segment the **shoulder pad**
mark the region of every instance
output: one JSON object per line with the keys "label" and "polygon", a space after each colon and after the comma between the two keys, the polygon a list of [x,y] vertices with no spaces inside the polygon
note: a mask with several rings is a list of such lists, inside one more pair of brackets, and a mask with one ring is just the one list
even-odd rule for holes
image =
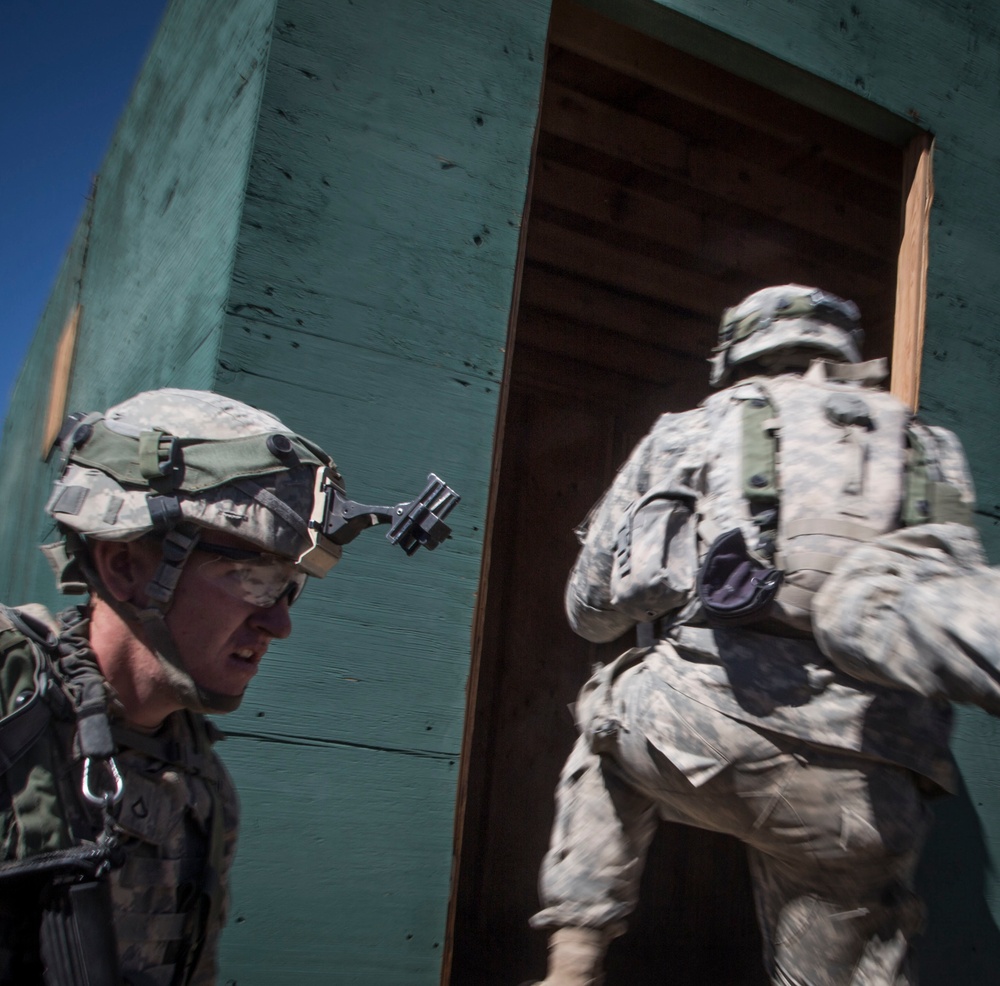
{"label": "shoulder pad", "polygon": [[0,629],[12,629],[20,633],[37,645],[50,650],[57,646],[57,635],[55,621],[45,607],[35,604],[29,604],[15,608],[0,605],[0,615],[5,623]]}

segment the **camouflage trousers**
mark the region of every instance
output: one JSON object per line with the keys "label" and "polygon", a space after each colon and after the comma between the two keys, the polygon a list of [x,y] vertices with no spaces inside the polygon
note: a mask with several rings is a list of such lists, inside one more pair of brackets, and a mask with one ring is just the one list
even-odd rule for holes
{"label": "camouflage trousers", "polygon": [[[535,928],[590,927],[621,935],[636,904],[645,855],[660,818],[732,835],[746,844],[769,976],[776,986],[905,986],[914,982],[908,962],[909,940],[922,926],[923,908],[911,885],[928,823],[929,812],[910,772],[890,764],[816,749],[764,733],[703,707],[705,720],[718,715],[723,723],[702,722],[702,737],[724,730],[730,762],[698,787],[649,741],[642,728],[643,706],[653,679],[640,665],[624,672],[614,683],[615,703],[622,719],[609,742],[608,730],[584,728],[562,772],[556,794],[556,819],[539,880],[543,909],[530,921]],[[585,689],[581,705],[593,699]]]}

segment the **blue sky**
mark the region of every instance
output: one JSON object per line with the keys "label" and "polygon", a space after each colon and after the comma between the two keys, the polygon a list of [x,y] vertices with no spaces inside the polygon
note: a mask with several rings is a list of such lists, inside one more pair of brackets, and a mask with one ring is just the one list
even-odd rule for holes
{"label": "blue sky", "polygon": [[152,39],[167,6],[167,0],[0,0],[3,29],[0,33],[0,91],[5,105],[0,116],[0,184],[3,190],[0,215],[0,418],[6,415],[10,391],[87,197],[93,175],[97,173]]}

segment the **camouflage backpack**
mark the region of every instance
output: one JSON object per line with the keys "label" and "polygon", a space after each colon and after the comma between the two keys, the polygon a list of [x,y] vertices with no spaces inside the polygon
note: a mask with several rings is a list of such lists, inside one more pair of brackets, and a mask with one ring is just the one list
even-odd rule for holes
{"label": "camouflage backpack", "polygon": [[766,619],[772,632],[811,634],[811,598],[838,562],[853,546],[899,527],[934,521],[970,524],[974,496],[961,446],[952,432],[920,424],[904,404],[878,386],[887,375],[886,360],[860,362],[861,325],[857,305],[818,289],[791,284],[760,289],[723,314],[710,383],[731,385],[708,398],[691,421],[694,455],[679,486],[677,476],[658,481],[628,508],[619,528],[611,575],[611,604],[643,624],[671,614],[669,622],[758,623]]}
{"label": "camouflage backpack", "polygon": [[[728,550],[743,536],[748,561],[782,574],[772,579],[773,597],[766,615],[800,631],[811,632],[811,599],[841,558],[857,544],[902,526],[935,521],[971,524],[972,490],[959,443],[949,431],[921,424],[903,403],[885,391],[858,384],[878,379],[884,370],[882,361],[851,365],[819,361],[803,376],[755,377],[706,401],[734,404],[742,418],[740,451],[714,449],[715,463],[723,465],[721,480],[740,491],[736,516],[727,516],[725,499],[703,503],[698,531],[705,545],[713,545],[729,533]],[[730,575],[726,563],[714,575],[716,588]],[[700,585],[702,590],[713,559],[709,548]]]}

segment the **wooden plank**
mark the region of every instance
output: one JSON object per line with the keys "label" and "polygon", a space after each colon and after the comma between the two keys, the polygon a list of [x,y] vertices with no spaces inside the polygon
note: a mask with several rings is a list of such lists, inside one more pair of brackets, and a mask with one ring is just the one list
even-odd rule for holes
{"label": "wooden plank", "polygon": [[934,141],[932,135],[924,134],[914,139],[907,149],[904,177],[905,201],[903,209],[903,235],[899,250],[895,321],[891,379],[891,391],[916,411],[919,401],[920,375],[925,332],[929,242],[929,220],[934,191],[932,162]]}
{"label": "wooden plank", "polygon": [[[761,270],[774,269],[778,281],[789,280],[791,270],[804,283],[829,284],[835,276],[843,276],[845,249],[837,249],[835,257],[825,260],[802,248],[799,238],[789,236],[789,226],[736,227],[733,223],[715,219],[703,208],[697,207],[702,197],[690,196],[671,201],[559,161],[548,159],[537,161],[535,172],[535,200],[625,232],[660,242],[673,248],[690,251],[694,257],[737,270],[748,276],[761,277]],[[874,292],[882,290],[892,271],[890,264],[873,264],[870,257],[855,257],[854,279],[859,291]],[[765,235],[770,229],[775,235]]]}
{"label": "wooden plank", "polygon": [[73,307],[66,321],[56,346],[49,385],[49,393],[41,452],[41,459],[47,460],[65,418],[72,367],[79,324],[83,307],[77,302]]}
{"label": "wooden plank", "polygon": [[726,280],[694,272],[680,265],[630,249],[610,244],[585,233],[569,230],[536,218],[529,231],[527,257],[534,262],[548,265],[636,295],[643,295],[713,319],[735,298],[739,298],[753,290],[753,286],[734,276]]}
{"label": "wooden plank", "polygon": [[[549,73],[552,80],[580,93],[612,104],[638,118],[660,123],[690,138],[702,140],[709,134],[713,142],[739,158],[764,162],[768,170],[827,192],[848,196],[861,208],[887,216],[898,217],[898,176],[903,150],[883,145],[884,149],[895,162],[896,183],[888,184],[861,173],[849,162],[835,162],[826,157],[822,129],[824,118],[817,114],[810,118],[814,126],[780,135],[771,134],[751,124],[719,113],[660,88],[645,83],[557,46],[550,44]],[[786,107],[779,105],[773,110],[780,117]],[[732,103],[742,106],[742,99],[732,96]],[[733,92],[742,95],[742,89],[734,88]]]}
{"label": "wooden plank", "polygon": [[[510,501],[499,496],[499,479],[504,456],[513,453],[505,444],[511,405],[512,373],[504,372],[501,381],[490,475],[479,583],[486,590],[477,595],[472,621],[471,656],[466,688],[466,714],[464,718],[453,830],[449,891],[441,969],[441,984],[450,983],[455,953],[463,858],[479,858],[485,832],[482,825],[470,824],[477,816],[469,811],[471,788],[475,799],[478,792],[477,781],[469,775],[494,732],[494,717],[481,711],[480,683],[492,680],[483,671],[486,627],[491,614],[499,613],[503,592],[489,592],[494,555],[494,531],[508,530],[512,525],[504,523],[504,512],[509,513]],[[522,222],[519,229],[514,281],[504,354],[508,367],[513,360],[523,290],[522,284],[525,267],[526,240],[536,168],[529,171]],[[537,119],[531,147],[531,160],[536,161],[538,137]],[[497,538],[500,549],[497,553],[502,559],[506,538]]]}
{"label": "wooden plank", "polygon": [[673,348],[696,355],[705,355],[715,341],[718,318],[694,318],[689,314],[640,297],[609,289],[597,283],[573,277],[566,273],[533,264],[526,267],[523,278],[522,303],[536,309],[557,314],[627,335],[634,339],[662,343],[668,337]]}
{"label": "wooden plank", "polygon": [[[898,181],[898,162],[886,143],[809,109],[760,86],[620,24],[570,0],[554,0],[550,25],[550,42],[711,110],[781,139],[800,140],[805,133],[820,144],[825,158],[866,175],[892,189]],[[734,90],[740,94],[738,101],[731,98]]]}
{"label": "wooden plank", "polygon": [[[556,161],[618,182],[621,188],[653,197],[665,202],[682,204],[688,210],[711,222],[724,239],[752,234],[783,246],[785,257],[799,257],[793,266],[773,266],[774,275],[766,275],[768,254],[760,256],[762,273],[758,285],[794,280],[832,285],[831,274],[840,284],[846,297],[856,294],[858,285],[875,280],[878,292],[884,292],[887,283],[895,284],[896,241],[881,259],[856,252],[826,238],[822,228],[809,231],[766,217],[746,206],[716,198],[708,191],[693,189],[682,181],[645,171],[597,151],[584,148],[550,134],[541,134],[538,153],[548,161]],[[898,227],[898,216],[890,223],[886,222],[887,234]],[[816,269],[817,263],[828,273],[821,277]]]}
{"label": "wooden plank", "polygon": [[641,418],[649,424],[664,410],[683,409],[696,403],[708,390],[708,366],[685,361],[665,380],[641,380],[631,368],[624,372],[569,358],[566,354],[550,352],[525,342],[522,346],[523,357],[512,370],[512,386],[521,393],[557,395],[562,398],[581,401],[603,407],[606,413],[619,409],[624,401],[634,408],[642,408]]}
{"label": "wooden plank", "polygon": [[[519,323],[519,344],[526,344],[537,350],[592,364],[599,369],[633,376],[639,380],[669,384],[693,372],[696,366],[706,368],[705,358],[678,348],[652,345],[636,341],[618,333],[606,332],[585,323],[571,321],[560,315],[549,314],[525,308]],[[670,333],[664,331],[661,343],[672,341]]]}
{"label": "wooden plank", "polygon": [[895,248],[895,237],[887,238],[884,223],[856,205],[774,174],[764,167],[742,159],[708,142],[690,141],[669,128],[639,118],[561,85],[546,85],[546,98],[542,107],[542,129],[584,146],[618,157],[650,172],[686,181],[691,186],[807,230],[815,230],[818,214],[825,216],[824,231],[827,237],[852,249],[878,257]]}

